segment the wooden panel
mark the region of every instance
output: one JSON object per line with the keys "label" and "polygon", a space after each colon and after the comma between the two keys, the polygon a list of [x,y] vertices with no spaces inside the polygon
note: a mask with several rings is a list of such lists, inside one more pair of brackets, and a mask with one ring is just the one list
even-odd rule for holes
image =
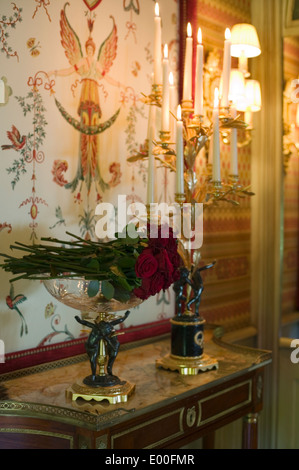
{"label": "wooden panel", "polygon": [[204,435],[206,427],[211,425],[216,428],[235,419],[237,415],[241,416],[251,409],[253,410],[255,405],[255,397],[253,393],[253,378],[251,376],[246,380],[235,380],[228,384],[215,387],[213,391],[206,392],[181,400],[174,404],[163,409],[164,413],[157,412],[154,414],[144,416],[143,420],[135,421],[133,425],[120,428],[112,432],[111,441],[111,448],[117,449],[132,448],[144,448],[171,447],[173,442],[189,442],[196,436]]}
{"label": "wooden panel", "polygon": [[115,449],[122,448],[122,449],[137,448],[152,448],[165,442],[183,435],[182,416],[184,409],[180,408],[175,410],[167,412],[148,420],[145,418],[137,424],[133,426],[129,426],[117,433],[112,435],[111,440],[111,447]]}
{"label": "wooden panel", "polygon": [[72,448],[72,440],[58,434],[50,433],[46,435],[42,433],[38,430],[17,430],[13,428],[8,428],[1,431],[0,438],[0,449],[68,449]]}
{"label": "wooden panel", "polygon": [[75,432],[72,427],[59,423],[30,418],[8,417],[0,416],[0,449],[54,449],[70,449],[74,447],[74,440]]}
{"label": "wooden panel", "polygon": [[199,405],[201,410],[201,417],[199,423],[200,426],[214,420],[225,416],[232,412],[238,410],[252,401],[252,382],[249,380],[240,384],[234,385],[226,389],[213,394],[199,401]]}

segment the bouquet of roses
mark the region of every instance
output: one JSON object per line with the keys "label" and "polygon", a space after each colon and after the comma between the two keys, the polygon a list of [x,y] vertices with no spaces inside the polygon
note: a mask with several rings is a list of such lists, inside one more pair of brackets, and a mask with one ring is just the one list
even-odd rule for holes
{"label": "bouquet of roses", "polygon": [[169,288],[180,276],[179,268],[180,264],[180,258],[177,249],[177,239],[174,238],[172,229],[169,229],[169,237],[162,237],[162,227],[158,226],[158,236],[153,238],[148,237],[148,246],[141,252],[136,261],[135,268],[136,275],[142,282],[140,287],[133,289],[136,296],[142,299],[146,299],[149,297]]}
{"label": "bouquet of roses", "polygon": [[21,279],[41,280],[70,277],[83,277],[90,281],[88,295],[92,297],[98,293],[101,284],[101,293],[109,300],[113,298],[122,301],[127,300],[132,293],[143,300],[169,288],[179,277],[180,257],[177,250],[177,241],[170,226],[165,231],[160,224],[155,228],[153,237],[148,223],[146,234],[139,234],[135,226],[132,233],[132,227],[126,229],[114,239],[106,242],[86,240],[68,232],[66,233],[73,239],[69,242],[52,238],[42,238],[47,244],[24,245],[18,242],[10,247],[26,253],[23,257],[18,258],[5,254],[0,254],[4,259],[4,263],[0,265],[3,269],[16,275],[11,282]]}

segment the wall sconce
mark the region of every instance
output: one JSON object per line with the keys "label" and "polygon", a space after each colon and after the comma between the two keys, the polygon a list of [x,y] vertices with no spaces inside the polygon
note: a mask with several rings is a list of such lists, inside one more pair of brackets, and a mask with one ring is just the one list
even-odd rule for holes
{"label": "wall sconce", "polygon": [[[251,132],[253,129],[253,113],[261,110],[262,103],[261,96],[261,90],[259,82],[257,80],[249,79],[246,80],[241,70],[232,68],[230,78],[230,99],[238,113],[239,112],[244,113],[244,120],[247,126],[243,131],[243,139],[240,135],[238,138],[238,147],[240,148],[244,147],[250,143],[252,139]],[[225,144],[230,144],[229,131],[222,131],[222,139]]]}
{"label": "wall sconce", "polygon": [[[248,126],[244,134],[244,139],[238,139],[238,147],[244,147],[252,141],[251,132],[253,130],[252,113],[260,111],[262,103],[261,100],[261,89],[258,80],[249,79],[250,73],[248,70],[248,59],[258,57],[261,53],[261,47],[256,29],[253,25],[246,23],[240,23],[233,26],[231,30],[231,56],[238,58],[238,69],[232,70],[231,79],[231,94],[237,110],[244,113],[244,120]],[[243,76],[244,82],[241,81],[240,72]]]}
{"label": "wall sconce", "polygon": [[253,113],[258,112],[261,110],[262,103],[260,83],[256,80],[250,79],[246,80],[245,91],[247,106],[246,105],[245,115],[244,119],[248,126],[248,129],[251,130],[253,129],[253,124],[252,120],[253,116]]}
{"label": "wall sconce", "polygon": [[[250,78],[250,73],[248,70],[248,59],[256,57],[261,54],[261,47],[256,29],[253,25],[245,23],[240,23],[233,26],[231,30],[231,56],[238,58],[238,68],[231,69],[229,96],[230,101],[234,106],[238,113],[243,113],[243,119],[247,126],[238,137],[238,148],[246,147],[252,141],[253,119],[253,113],[261,110],[262,103],[261,94],[261,88],[258,81]],[[204,93],[205,101],[212,109],[212,101],[215,87],[219,87],[220,97],[222,94],[222,79],[219,65],[220,58],[216,51],[213,50],[209,52],[204,69],[205,73],[204,80]],[[222,129],[221,135],[223,143],[230,144],[230,131],[226,129]]]}
{"label": "wall sconce", "polygon": [[230,89],[229,93],[230,99],[235,105],[237,111],[245,112],[247,106],[245,81],[243,73],[238,69],[232,69],[230,76]]}
{"label": "wall sconce", "polygon": [[245,91],[247,103],[247,111],[256,112],[260,111],[261,109],[262,103],[261,94],[261,90],[259,82],[256,80],[251,79],[246,81]]}
{"label": "wall sconce", "polygon": [[258,57],[261,53],[261,49],[259,40],[256,29],[253,25],[245,23],[241,23],[233,26],[231,32],[231,56],[239,59],[239,68],[243,73],[245,77],[251,76],[248,70],[248,58]]}
{"label": "wall sconce", "polygon": [[[241,70],[237,69],[231,69],[230,76],[229,97],[229,101],[234,109],[235,110],[235,114],[239,112],[245,112],[247,108],[246,88],[244,76]],[[231,142],[231,136],[232,130],[224,129],[221,131],[221,135],[223,143],[229,145]],[[237,143],[239,148],[244,146],[245,141],[247,146],[248,139],[246,129],[245,132],[245,139],[241,139],[239,135]],[[222,91],[222,80],[220,80],[220,95]]]}

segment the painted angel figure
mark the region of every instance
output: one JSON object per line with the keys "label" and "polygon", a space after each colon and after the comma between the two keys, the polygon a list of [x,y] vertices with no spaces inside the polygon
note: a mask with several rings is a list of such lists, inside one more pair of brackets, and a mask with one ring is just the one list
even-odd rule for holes
{"label": "painted angel figure", "polygon": [[102,114],[101,110],[98,90],[99,82],[104,76],[111,83],[119,86],[119,83],[108,78],[107,74],[116,58],[117,44],[118,39],[117,34],[117,28],[113,17],[111,17],[113,22],[112,30],[99,49],[97,56],[95,56],[96,50],[96,45],[92,39],[91,34],[93,27],[93,21],[89,19],[88,24],[90,34],[85,44],[86,55],[84,56],[82,50],[80,40],[68,21],[65,10],[67,2],[61,12],[60,25],[61,44],[65,50],[65,54],[71,66],[65,69],[57,70],[47,73],[51,75],[62,77],[77,73],[81,78],[81,94],[78,109],[79,120],[75,119],[68,114],[56,98],[55,100],[56,104],[63,117],[75,128],[80,132],[80,138],[79,161],[76,176],[72,181],[65,184],[65,187],[75,191],[81,180],[81,187],[84,181],[89,193],[92,182],[99,183],[103,191],[108,188],[108,184],[102,179],[98,158],[99,149],[98,142],[98,134],[102,132],[111,126],[117,117],[119,110],[106,122],[101,123],[100,120]]}

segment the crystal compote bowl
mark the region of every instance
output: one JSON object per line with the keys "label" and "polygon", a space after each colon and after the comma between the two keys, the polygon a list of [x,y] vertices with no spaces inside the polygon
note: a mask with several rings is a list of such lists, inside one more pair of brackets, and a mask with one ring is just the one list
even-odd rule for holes
{"label": "crystal compote bowl", "polygon": [[[130,394],[134,391],[135,386],[113,375],[112,368],[119,349],[119,343],[114,326],[123,322],[129,316],[130,310],[143,302],[132,293],[124,300],[120,301],[115,298],[107,299],[102,292],[102,282],[96,283],[98,289],[94,290],[94,282],[81,278],[68,277],[44,280],[44,284],[49,293],[59,301],[68,306],[88,314],[82,319],[76,314],[75,319],[81,324],[90,328],[90,333],[86,342],[86,351],[89,358],[91,369],[91,374],[67,390],[68,395],[74,400],[80,397],[86,400],[94,400],[98,401],[106,399],[111,403],[125,402]],[[115,312],[126,310],[124,316],[118,316]]]}

